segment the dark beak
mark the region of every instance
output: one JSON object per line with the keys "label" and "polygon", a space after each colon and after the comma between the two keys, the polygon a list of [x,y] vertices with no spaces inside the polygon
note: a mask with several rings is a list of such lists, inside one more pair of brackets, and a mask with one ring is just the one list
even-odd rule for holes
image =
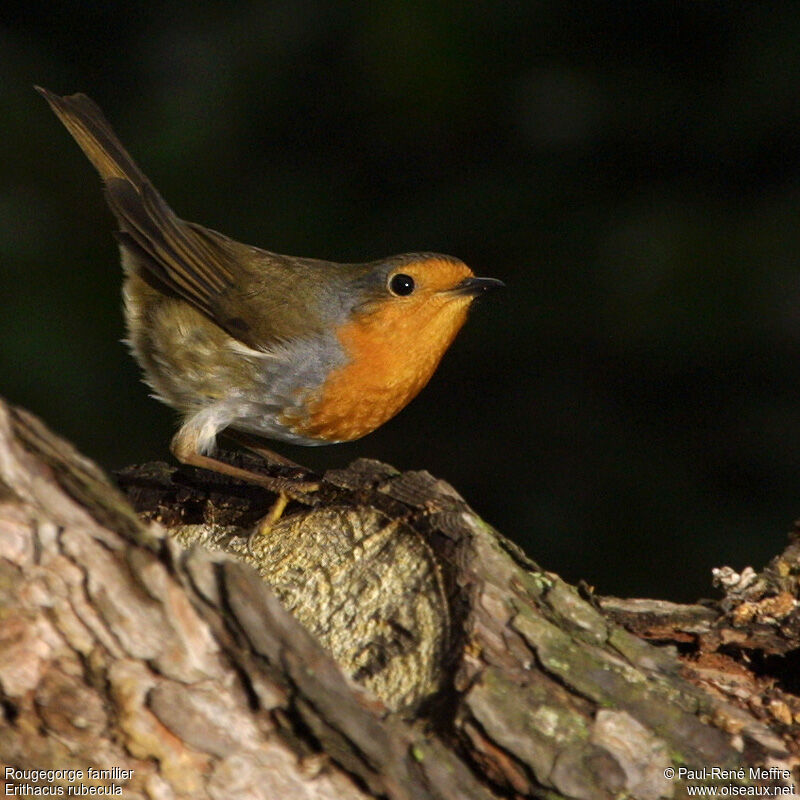
{"label": "dark beak", "polygon": [[477,296],[482,295],[488,292],[506,286],[501,280],[492,278],[476,277],[465,278],[451,290],[456,294]]}

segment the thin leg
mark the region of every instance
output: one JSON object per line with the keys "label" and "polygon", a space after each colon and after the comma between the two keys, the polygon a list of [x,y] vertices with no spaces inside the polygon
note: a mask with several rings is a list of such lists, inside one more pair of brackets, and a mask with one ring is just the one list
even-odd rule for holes
{"label": "thin leg", "polygon": [[307,494],[312,493],[319,489],[319,482],[301,481],[264,475],[242,468],[231,465],[223,461],[201,454],[195,449],[187,445],[186,437],[180,437],[180,432],[172,440],[171,450],[176,459],[184,464],[206,469],[223,474],[261,486],[280,495],[284,494],[294,499],[303,500]]}
{"label": "thin leg", "polygon": [[281,492],[267,513],[257,524],[253,532],[247,539],[247,549],[251,556],[256,557],[253,546],[254,542],[263,537],[267,537],[275,524],[279,521],[290,499],[286,493]]}

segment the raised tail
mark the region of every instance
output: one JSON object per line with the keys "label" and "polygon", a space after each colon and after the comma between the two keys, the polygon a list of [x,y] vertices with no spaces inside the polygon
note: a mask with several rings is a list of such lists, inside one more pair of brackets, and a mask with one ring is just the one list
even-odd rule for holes
{"label": "raised tail", "polygon": [[[128,153],[95,103],[83,93],[62,97],[35,86],[101,175],[106,187],[106,199],[120,226],[117,238],[123,250],[131,256],[138,272],[146,280],[156,278],[161,286],[177,293],[226,330],[231,327],[225,307],[225,293],[235,281],[234,275],[242,270],[232,251],[236,245],[222,235],[180,219],[175,215]],[[244,339],[241,331],[231,335]]]}
{"label": "raised tail", "polygon": [[61,97],[37,85],[36,90],[46,99],[52,109],[79,145],[85,154],[98,171],[105,183],[114,177],[128,180],[138,191],[149,182],[119,140],[98,106],[90,98],[83,94]]}

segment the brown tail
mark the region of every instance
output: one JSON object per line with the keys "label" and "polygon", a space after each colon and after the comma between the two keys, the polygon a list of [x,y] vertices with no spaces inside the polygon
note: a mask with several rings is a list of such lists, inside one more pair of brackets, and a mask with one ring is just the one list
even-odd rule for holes
{"label": "brown tail", "polygon": [[113,178],[120,178],[128,180],[138,189],[149,182],[119,140],[99,108],[90,98],[83,94],[61,97],[37,85],[36,90],[46,99],[52,109],[79,145],[85,154],[98,171],[105,182]]}
{"label": "brown tail", "polygon": [[[35,87],[43,96],[100,174],[106,186],[106,199],[120,226],[117,238],[122,248],[132,256],[140,275],[147,280],[148,275],[187,300],[222,327],[226,329],[227,317],[219,320],[221,298],[233,280],[234,274],[240,270],[238,262],[231,254],[231,243],[226,237],[179,219],[164,201],[124,148],[96,104],[84,94],[61,97],[39,87]],[[231,333],[242,339],[242,333]]]}

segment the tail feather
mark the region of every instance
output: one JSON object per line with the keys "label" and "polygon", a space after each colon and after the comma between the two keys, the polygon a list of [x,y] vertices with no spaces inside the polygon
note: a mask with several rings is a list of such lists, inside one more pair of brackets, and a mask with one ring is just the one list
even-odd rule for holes
{"label": "tail feather", "polygon": [[106,182],[112,178],[120,178],[128,180],[138,189],[149,182],[117,137],[101,110],[90,98],[83,94],[61,97],[37,85],[36,89],[44,98]]}
{"label": "tail feather", "polygon": [[[83,93],[62,97],[40,87],[36,87],[100,174],[105,184],[107,202],[120,226],[119,244],[132,255],[138,273],[145,280],[158,279],[160,289],[166,288],[178,294],[227,331],[232,315],[226,309],[226,293],[242,269],[240,262],[232,254],[233,243],[222,235],[183,221],[175,215],[128,153],[95,103]],[[243,333],[237,330],[233,335],[242,338]]]}

